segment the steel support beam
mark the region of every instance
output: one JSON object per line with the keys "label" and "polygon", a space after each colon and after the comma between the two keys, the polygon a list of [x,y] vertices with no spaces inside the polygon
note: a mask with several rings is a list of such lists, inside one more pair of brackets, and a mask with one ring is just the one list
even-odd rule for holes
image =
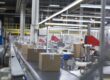
{"label": "steel support beam", "polygon": [[[37,43],[38,34],[37,36],[38,32],[39,24],[38,25],[39,21],[39,0],[32,0],[32,17],[31,21],[32,19],[31,24],[30,38],[30,43]],[[34,30],[37,29],[36,31]]]}
{"label": "steel support beam", "polygon": [[[82,26],[80,26],[79,29],[80,35],[83,36],[83,34],[81,30],[82,28]],[[83,14],[83,8],[80,8],[80,16],[84,15]],[[83,22],[79,22],[80,25],[83,25]],[[80,20],[83,20],[83,17],[80,17]]]}
{"label": "steel support beam", "polygon": [[[101,9],[102,7],[102,5],[98,5],[90,4],[81,4],[80,7],[85,8],[90,8],[97,9]],[[108,5],[106,6],[105,7],[106,10],[110,10],[110,6]]]}
{"label": "steel support beam", "polygon": [[26,7],[25,0],[22,0],[20,13],[20,40],[22,41],[24,36],[24,32],[25,24],[25,11]]}
{"label": "steel support beam", "polygon": [[101,18],[102,16],[101,21],[100,35],[100,60],[101,64],[100,71],[100,80],[103,80],[103,65],[105,52],[103,51],[105,51],[104,48],[104,44],[105,40],[104,42],[105,34],[105,22],[104,24],[105,21],[106,9],[105,10],[106,6],[106,0],[101,0]]}

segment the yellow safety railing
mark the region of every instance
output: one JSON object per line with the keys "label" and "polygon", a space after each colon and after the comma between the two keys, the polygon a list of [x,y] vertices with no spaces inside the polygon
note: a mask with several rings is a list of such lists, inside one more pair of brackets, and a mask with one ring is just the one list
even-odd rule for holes
{"label": "yellow safety railing", "polygon": [[[20,33],[20,25],[18,24],[13,23],[9,24],[10,23],[5,23],[4,25],[6,33],[7,32],[12,32],[10,33],[19,35]],[[30,33],[30,24],[26,24],[25,26],[24,33],[25,35],[29,35]]]}

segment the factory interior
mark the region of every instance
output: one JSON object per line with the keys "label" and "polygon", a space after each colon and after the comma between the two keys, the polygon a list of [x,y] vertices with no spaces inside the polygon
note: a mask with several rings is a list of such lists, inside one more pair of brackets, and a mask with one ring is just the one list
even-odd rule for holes
{"label": "factory interior", "polygon": [[110,0],[0,0],[0,80],[110,80]]}

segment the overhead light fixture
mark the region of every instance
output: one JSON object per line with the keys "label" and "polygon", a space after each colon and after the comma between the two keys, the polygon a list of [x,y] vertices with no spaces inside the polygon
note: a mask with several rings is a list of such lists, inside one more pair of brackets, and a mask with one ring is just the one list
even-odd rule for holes
{"label": "overhead light fixture", "polygon": [[38,24],[41,24],[49,20],[58,15],[62,13],[75,6],[83,1],[84,0],[77,0],[75,1],[64,8],[60,11],[59,11],[56,13],[45,19]]}
{"label": "overhead light fixture", "polygon": [[0,2],[0,4],[5,4],[7,2]]}
{"label": "overhead light fixture", "polygon": [[[99,28],[91,28],[91,31],[96,30],[94,31],[99,31],[101,29]],[[79,31],[79,29],[67,29],[70,31]],[[87,29],[81,29],[81,31],[87,31]]]}
{"label": "overhead light fixture", "polygon": [[48,27],[48,30],[58,30],[56,31],[61,30],[67,30],[67,27],[55,26],[53,27]]}
{"label": "overhead light fixture", "polygon": [[58,23],[45,23],[45,25],[50,26],[65,26],[69,27],[67,26],[72,27],[77,27],[75,26],[79,27],[82,26],[83,27],[87,27],[87,25],[74,24],[70,24]]}
{"label": "overhead light fixture", "polygon": [[[80,7],[83,8],[92,8],[97,9],[101,9],[101,5],[88,4],[81,4]],[[109,11],[110,7],[110,6],[106,5],[105,9],[108,9]]]}
{"label": "overhead light fixture", "polygon": [[58,27],[60,26],[56,27],[57,26],[49,28],[49,30],[62,30],[75,29],[79,29],[79,27],[60,27],[62,26]]}
{"label": "overhead light fixture", "polygon": [[39,11],[48,12],[56,12],[54,10],[50,10],[46,9],[48,10],[44,9],[46,10],[41,10]]}
{"label": "overhead light fixture", "polygon": [[62,19],[54,18],[51,20],[56,21],[60,22],[58,21],[68,22],[77,22],[90,23],[99,23],[100,25],[101,21],[89,20],[81,20],[69,19]]}
{"label": "overhead light fixture", "polygon": [[67,28],[65,29],[69,28],[78,29],[80,27],[73,27],[67,26],[69,27],[61,26],[56,26],[52,27],[48,27],[53,29],[57,28],[55,29],[61,29],[64,28],[62,29]]}
{"label": "overhead light fixture", "polygon": [[[89,15],[85,15],[75,14],[62,14],[61,16],[74,17],[80,17],[91,18],[95,18],[100,19],[102,17],[100,16]],[[104,18],[109,19],[110,19],[110,17],[108,16]]]}
{"label": "overhead light fixture", "polygon": [[50,4],[49,7],[53,7],[56,8],[60,7],[60,5]]}
{"label": "overhead light fixture", "polygon": [[6,10],[6,8],[1,8],[0,6],[0,10]]}

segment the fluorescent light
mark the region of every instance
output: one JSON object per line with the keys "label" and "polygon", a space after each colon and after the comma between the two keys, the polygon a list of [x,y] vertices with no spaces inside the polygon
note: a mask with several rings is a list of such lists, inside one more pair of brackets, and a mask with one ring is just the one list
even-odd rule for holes
{"label": "fluorescent light", "polygon": [[0,4],[5,4],[5,2],[0,2]]}
{"label": "fluorescent light", "polygon": [[70,24],[58,23],[45,23],[45,25],[50,26],[65,26],[69,27],[67,26],[71,27],[78,26],[78,27],[82,26],[83,27],[87,27],[87,25],[74,24]]}
{"label": "fluorescent light", "polygon": [[53,21],[57,21],[70,22],[77,22],[90,23],[100,23],[98,24],[102,23],[99,21],[87,20],[81,20],[69,19],[63,19],[53,18]]}
{"label": "fluorescent light", "polygon": [[43,9],[45,10],[41,10],[39,11],[48,12],[56,12],[53,10]]}
{"label": "fluorescent light", "polygon": [[[49,27],[48,26],[48,30],[61,30],[74,29],[78,29],[80,27],[67,27],[63,26],[65,27],[59,26],[55,26],[53,27]],[[43,28],[40,30],[46,30],[47,28]]]}
{"label": "fluorescent light", "polygon": [[0,8],[0,10],[6,10],[6,8]]}
{"label": "fluorescent light", "polygon": [[[97,5],[89,4],[81,4],[80,7],[83,8],[92,8],[97,9],[101,9],[101,5]],[[110,6],[105,5],[107,6],[104,8],[109,10],[110,8]]]}
{"label": "fluorescent light", "polygon": [[70,4],[66,7],[64,8],[60,11],[59,11],[56,13],[45,19],[38,24],[41,24],[49,20],[58,15],[62,13],[75,6],[83,1],[84,0],[76,0],[76,1]]}
{"label": "fluorescent light", "polygon": [[55,27],[48,29],[50,30],[63,30],[74,29],[79,29],[79,27],[63,27],[55,28],[57,27],[53,28]]}
{"label": "fluorescent light", "polygon": [[60,7],[60,5],[50,4],[49,7],[56,7],[54,8]]}
{"label": "fluorescent light", "polygon": [[78,29],[80,27],[67,27],[63,26],[65,27],[61,26],[56,26],[52,27],[48,27],[51,29],[70,29],[68,28],[74,29]]}
{"label": "fluorescent light", "polygon": [[[95,18],[100,19],[102,17],[99,16],[87,15],[73,14],[71,14],[65,15],[67,14],[62,14],[62,16],[73,17],[80,17],[91,18]],[[110,19],[109,15],[108,17],[104,17],[107,19]]]}
{"label": "fluorescent light", "polygon": [[[101,29],[99,28],[91,28],[91,31],[95,30],[93,31],[99,31]],[[79,31],[79,29],[69,29],[69,31]],[[81,29],[81,31],[87,31],[87,29]]]}

